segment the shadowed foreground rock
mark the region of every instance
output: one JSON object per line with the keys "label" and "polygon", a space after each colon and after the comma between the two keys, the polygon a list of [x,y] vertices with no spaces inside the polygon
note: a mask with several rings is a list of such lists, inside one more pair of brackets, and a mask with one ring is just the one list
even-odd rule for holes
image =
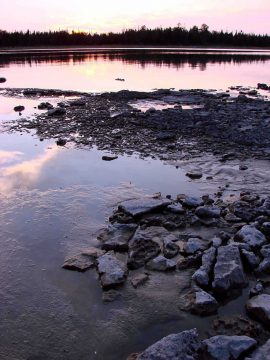
{"label": "shadowed foreground rock", "polygon": [[270,356],[270,340],[268,340],[264,345],[259,348],[249,357],[244,360],[269,360]]}
{"label": "shadowed foreground rock", "polygon": [[178,334],[173,334],[166,337],[151,346],[138,356],[136,360],[195,360],[199,359],[198,354],[200,347],[200,343],[198,338],[198,334],[196,329],[194,329],[189,331],[185,331]]}
{"label": "shadowed foreground rock", "polygon": [[270,326],[270,295],[266,294],[262,294],[252,298],[247,302],[246,307],[247,313],[263,323],[268,326]]}

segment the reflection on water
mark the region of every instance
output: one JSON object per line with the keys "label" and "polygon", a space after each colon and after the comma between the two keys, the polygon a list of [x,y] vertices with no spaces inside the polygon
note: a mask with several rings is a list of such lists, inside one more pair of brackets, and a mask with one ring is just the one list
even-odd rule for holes
{"label": "reflection on water", "polygon": [[[223,88],[233,85],[253,86],[258,82],[270,82],[269,67],[270,51],[244,51],[240,52],[232,51],[187,50],[183,51],[167,49],[162,51],[157,49],[140,50],[136,49],[122,50],[113,49],[97,50],[87,50],[46,51],[30,53],[30,52],[2,54],[0,58],[0,68],[1,76],[5,76],[8,81],[2,86],[17,87],[58,88],[85,91],[115,91],[123,89],[150,91],[154,88]],[[119,77],[124,78],[125,82],[114,81]]]}

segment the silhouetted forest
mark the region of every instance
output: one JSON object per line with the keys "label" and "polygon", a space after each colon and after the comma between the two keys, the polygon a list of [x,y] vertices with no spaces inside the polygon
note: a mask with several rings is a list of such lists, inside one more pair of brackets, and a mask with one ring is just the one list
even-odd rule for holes
{"label": "silhouetted forest", "polygon": [[0,31],[0,47],[33,46],[82,46],[105,45],[118,45],[161,46],[175,45],[182,46],[218,46],[241,47],[270,47],[270,35],[264,35],[248,34],[241,32],[215,31],[210,31],[208,25],[204,24],[200,27],[195,26],[189,29],[179,25],[175,27],[148,29],[145,25],[139,29],[129,29],[116,33],[113,32],[100,34],[94,33],[59,31],[37,32],[39,31],[29,32],[31,31],[21,32],[17,31],[13,32]]}

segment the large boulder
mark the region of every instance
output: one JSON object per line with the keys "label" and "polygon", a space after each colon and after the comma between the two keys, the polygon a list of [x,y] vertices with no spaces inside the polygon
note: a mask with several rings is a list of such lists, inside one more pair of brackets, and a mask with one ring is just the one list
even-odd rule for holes
{"label": "large boulder", "polygon": [[200,268],[193,274],[192,279],[200,286],[204,287],[208,287],[210,283],[211,274],[213,269],[216,257],[216,253],[217,251],[215,247],[211,247],[211,248],[204,252],[203,256],[202,257],[202,264]]}
{"label": "large boulder", "polygon": [[166,337],[151,346],[138,356],[136,360],[194,360],[199,359],[198,352],[200,348],[201,344],[199,340],[198,334],[196,329],[192,329],[194,330],[184,331],[178,334],[173,334]]}
{"label": "large boulder", "polygon": [[219,335],[203,341],[204,350],[203,350],[205,358],[211,360],[236,360],[243,357],[243,356],[248,354],[256,345],[257,341],[247,336],[233,336]]}
{"label": "large boulder", "polygon": [[97,260],[97,269],[100,276],[101,285],[104,289],[111,288],[124,283],[126,279],[127,275],[127,268],[125,263],[116,258],[112,251],[101,256]]}
{"label": "large boulder", "polygon": [[266,243],[266,240],[265,235],[254,226],[250,225],[244,225],[241,230],[236,233],[235,238],[237,241],[241,241],[249,245],[253,248],[257,248],[260,247]]}
{"label": "large boulder", "polygon": [[98,236],[98,241],[99,239],[102,243],[102,249],[108,251],[112,250],[117,251],[127,251],[128,249],[128,243],[134,234],[136,230],[137,226],[136,224],[113,224],[115,225],[110,225],[105,229],[102,230]]}
{"label": "large boulder", "polygon": [[266,294],[262,294],[252,298],[247,302],[246,307],[247,313],[253,317],[260,321],[267,326],[270,326],[270,295]]}
{"label": "large boulder", "polygon": [[233,245],[229,245],[225,246],[222,246],[218,249],[217,260],[216,264],[214,268],[214,280],[212,284],[214,291],[221,294],[228,295],[230,290],[240,289],[246,286],[246,281],[245,277],[238,247]]}
{"label": "large boulder", "polygon": [[139,216],[140,216],[147,213],[165,208],[171,204],[173,202],[169,201],[171,200],[165,199],[143,198],[142,199],[130,200],[124,202],[120,205],[119,206],[119,210],[124,212],[134,217]]}
{"label": "large boulder", "polygon": [[137,269],[143,266],[150,260],[157,256],[161,250],[162,239],[170,234],[165,228],[161,227],[150,227],[143,230],[139,228],[135,233],[133,237],[129,242],[129,246],[128,267],[131,269]]}

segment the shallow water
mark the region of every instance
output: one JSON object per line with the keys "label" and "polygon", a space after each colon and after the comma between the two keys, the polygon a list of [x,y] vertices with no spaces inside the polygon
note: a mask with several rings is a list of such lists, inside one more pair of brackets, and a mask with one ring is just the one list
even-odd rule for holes
{"label": "shallow water", "polygon": [[[155,88],[173,88],[180,89],[201,88],[208,89],[212,88],[223,89],[233,85],[254,86],[259,82],[270,83],[270,75],[268,70],[270,62],[270,51],[227,50],[195,49],[125,49],[93,49],[49,50],[25,51],[21,53],[2,51],[0,55],[0,76],[6,77],[8,81],[0,87],[39,88],[57,88],[93,92],[116,91],[124,89],[132,90],[149,91]],[[117,77],[126,81],[116,81]]]}

